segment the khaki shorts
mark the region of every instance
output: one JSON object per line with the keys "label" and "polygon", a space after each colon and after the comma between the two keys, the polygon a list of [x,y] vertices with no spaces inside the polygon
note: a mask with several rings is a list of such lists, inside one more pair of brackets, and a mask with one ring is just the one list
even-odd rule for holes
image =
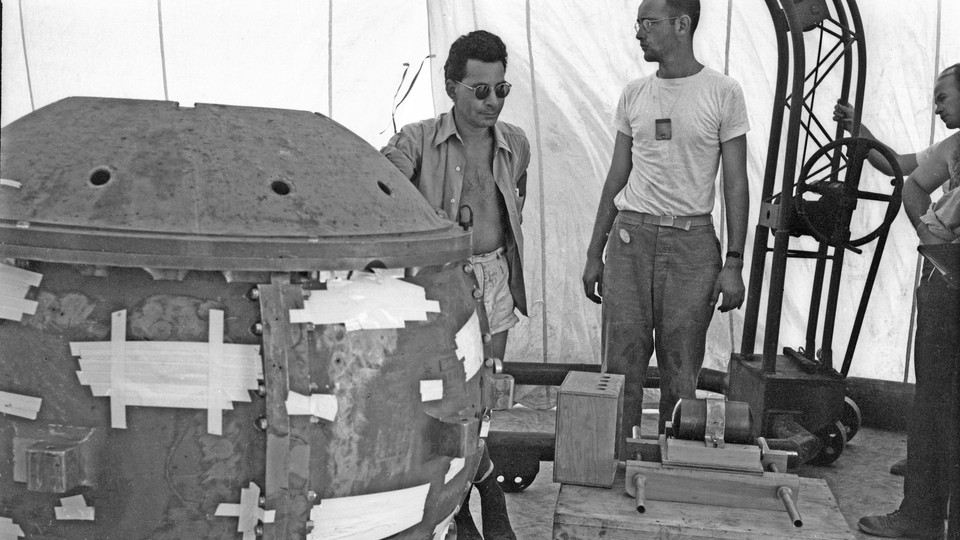
{"label": "khaki shorts", "polygon": [[512,328],[519,320],[514,311],[515,305],[509,285],[509,268],[505,256],[505,251],[503,247],[489,253],[471,256],[470,261],[474,268],[474,272],[482,292],[484,305],[487,314],[489,333],[494,335]]}

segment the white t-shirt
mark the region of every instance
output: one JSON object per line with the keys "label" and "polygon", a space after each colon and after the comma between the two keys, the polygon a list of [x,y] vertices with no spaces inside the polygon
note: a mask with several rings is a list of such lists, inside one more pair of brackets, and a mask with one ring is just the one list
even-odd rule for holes
{"label": "white t-shirt", "polygon": [[[617,130],[632,137],[632,168],[627,184],[614,200],[617,210],[630,210],[658,215],[691,216],[711,213],[715,204],[717,175],[720,159],[720,144],[750,131],[743,92],[737,81],[705,66],[699,73],[683,78],[661,79],[653,75],[632,81],[624,89],[617,107],[615,121]],[[655,140],[656,119],[670,118],[671,139]]]}

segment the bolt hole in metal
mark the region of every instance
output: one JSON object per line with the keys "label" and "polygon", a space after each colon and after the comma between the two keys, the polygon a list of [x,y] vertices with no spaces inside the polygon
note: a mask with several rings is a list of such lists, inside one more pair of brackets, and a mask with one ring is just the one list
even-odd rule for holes
{"label": "bolt hole in metal", "polygon": [[287,195],[291,193],[292,189],[291,185],[287,182],[282,180],[276,180],[271,183],[271,188],[273,192],[279,195],[283,196]]}
{"label": "bolt hole in metal", "polygon": [[89,183],[92,185],[98,187],[107,184],[111,180],[112,176],[110,170],[104,167],[99,167],[90,172]]}
{"label": "bolt hole in metal", "polygon": [[387,195],[392,195],[392,189],[387,185],[381,181],[378,181],[377,183],[380,189]]}

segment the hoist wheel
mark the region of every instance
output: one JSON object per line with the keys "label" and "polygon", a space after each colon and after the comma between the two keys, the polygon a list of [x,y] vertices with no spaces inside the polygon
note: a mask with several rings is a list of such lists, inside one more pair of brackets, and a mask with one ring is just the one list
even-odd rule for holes
{"label": "hoist wheel", "polygon": [[[821,242],[840,248],[854,248],[872,241],[889,228],[899,211],[903,184],[903,176],[895,155],[890,149],[881,143],[861,137],[849,137],[830,142],[815,152],[806,162],[800,172],[795,188],[794,204],[795,218],[791,224],[791,234],[809,234]],[[879,152],[889,164],[894,173],[888,192],[878,192],[861,189],[860,181],[862,169],[869,153],[874,150]],[[882,223],[869,233],[857,238],[848,238],[852,214],[861,200],[887,203]],[[818,200],[803,199],[803,195],[808,193],[820,195]]]}

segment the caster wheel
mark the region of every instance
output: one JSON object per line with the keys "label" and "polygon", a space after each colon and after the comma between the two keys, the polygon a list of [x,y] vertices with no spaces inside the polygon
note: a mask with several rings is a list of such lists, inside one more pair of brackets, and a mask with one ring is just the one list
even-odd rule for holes
{"label": "caster wheel", "polygon": [[815,465],[827,465],[832,463],[839,458],[845,446],[847,440],[846,435],[847,431],[842,422],[838,421],[833,424],[823,427],[817,434],[822,444],[822,449],[814,458],[810,459],[808,463]]}
{"label": "caster wheel", "polygon": [[860,410],[856,403],[849,397],[845,397],[845,399],[841,421],[845,429],[847,442],[849,442],[858,432],[862,422],[862,415]]}
{"label": "caster wheel", "polygon": [[515,459],[504,463],[496,463],[497,470],[495,471],[499,485],[504,492],[515,493],[522,491],[531,485],[536,477],[540,469],[540,464],[538,459]]}

